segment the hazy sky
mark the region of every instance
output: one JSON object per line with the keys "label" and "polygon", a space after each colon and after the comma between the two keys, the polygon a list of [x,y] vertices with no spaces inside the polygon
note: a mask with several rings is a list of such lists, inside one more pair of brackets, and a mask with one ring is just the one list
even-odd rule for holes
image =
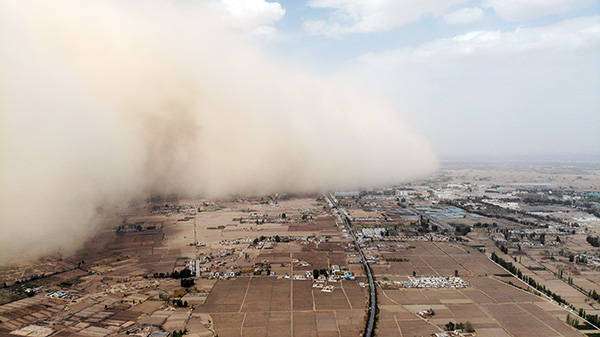
{"label": "hazy sky", "polygon": [[269,2],[262,0],[222,0],[221,6],[239,23],[237,28],[248,33],[256,41],[283,60],[306,67],[315,73],[345,77],[373,91],[390,97],[414,128],[429,138],[439,156],[525,156],[546,157],[573,155],[585,158],[600,155],[600,1],[592,0],[424,0],[414,1],[392,0],[369,1],[361,0],[322,0]]}
{"label": "hazy sky", "polygon": [[398,0],[360,1],[327,0],[267,2],[263,0],[109,0],[83,2],[79,0],[1,0],[0,5],[0,257],[0,262],[76,248],[104,215],[102,210],[153,194],[217,196],[358,188],[396,183],[434,172],[440,157],[524,155],[530,157],[573,154],[587,159],[600,153],[600,1],[576,0],[492,0],[482,1],[422,0],[407,2]]}
{"label": "hazy sky", "polygon": [[144,200],[150,195],[175,193],[181,196],[221,197],[244,194],[253,195],[280,192],[317,192],[394,184],[432,173],[437,167],[437,158],[426,138],[419,134],[388,99],[341,80],[338,76],[323,77],[308,71],[300,64],[286,65],[262,42],[277,38],[278,31],[270,24],[282,18],[284,12],[281,6],[259,2],[243,2],[256,7],[242,8],[240,4],[209,1],[150,0],[110,0],[83,2],[79,0],[4,0],[0,2],[0,218],[0,265],[17,257],[36,257],[56,251],[70,252],[94,232],[95,227],[114,214],[113,209],[133,199]]}

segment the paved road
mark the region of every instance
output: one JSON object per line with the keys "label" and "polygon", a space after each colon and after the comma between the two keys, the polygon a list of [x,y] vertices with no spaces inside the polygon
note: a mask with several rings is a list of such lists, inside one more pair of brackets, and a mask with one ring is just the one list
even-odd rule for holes
{"label": "paved road", "polygon": [[371,268],[370,267],[357,240],[353,227],[346,211],[338,205],[335,198],[331,195],[327,195],[328,198],[333,208],[337,210],[341,217],[344,221],[353,239],[356,248],[359,254],[362,263],[366,272],[369,283],[370,298],[369,305],[368,319],[363,336],[366,337],[370,337],[374,336],[375,322],[377,307],[377,299],[374,281]]}

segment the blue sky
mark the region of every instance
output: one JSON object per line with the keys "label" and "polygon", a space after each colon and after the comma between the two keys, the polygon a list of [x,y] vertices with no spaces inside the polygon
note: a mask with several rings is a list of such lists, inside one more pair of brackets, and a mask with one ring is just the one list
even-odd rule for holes
{"label": "blue sky", "polygon": [[250,35],[272,57],[322,76],[336,77],[385,97],[393,103],[409,124],[427,137],[441,157],[466,156],[522,156],[541,157],[574,156],[585,159],[600,156],[600,0],[421,0],[417,1],[387,0],[372,1],[348,0],[273,1],[257,0],[220,0],[235,19],[243,21],[242,30]]}

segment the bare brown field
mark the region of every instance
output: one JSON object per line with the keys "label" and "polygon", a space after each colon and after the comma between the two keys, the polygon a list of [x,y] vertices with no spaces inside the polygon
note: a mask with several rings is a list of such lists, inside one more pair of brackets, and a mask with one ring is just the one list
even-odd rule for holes
{"label": "bare brown field", "polygon": [[434,325],[430,324],[423,320],[416,318],[408,320],[401,320],[396,317],[392,317],[389,319],[380,321],[376,332],[378,336],[398,336],[409,337],[428,336],[436,332],[442,331]]}
{"label": "bare brown field", "polygon": [[233,337],[234,336],[241,336],[241,327],[244,320],[244,313],[215,313],[211,315],[215,329],[215,330],[219,336]]}
{"label": "bare brown field", "polygon": [[[364,311],[367,301],[365,288],[358,287],[358,281],[343,281],[344,291],[341,287],[343,282],[338,283],[335,290],[328,294],[312,287],[312,282],[286,279],[277,279],[273,277],[252,277],[250,278],[241,278],[232,281],[218,280],[213,287],[204,304],[197,305],[193,312],[198,313],[208,313],[213,317],[217,333],[226,336],[291,336],[293,330],[293,336],[358,336],[362,330]],[[289,310],[293,300],[293,311]],[[360,316],[360,320],[356,321],[356,315]],[[293,298],[290,291],[293,286]],[[346,287],[350,295],[345,294]]]}
{"label": "bare brown field", "polygon": [[538,320],[543,322],[551,328],[559,333],[564,336],[580,336],[579,332],[557,320],[553,319],[548,319],[548,315],[543,309],[538,306],[534,304],[527,303],[523,303],[518,306],[523,309],[538,319]]}
{"label": "bare brown field", "polygon": [[330,293],[323,292],[319,290],[313,290],[314,302],[317,310],[336,310],[343,309],[350,310],[350,303],[341,288],[337,287],[334,291]]}
{"label": "bare brown field", "polygon": [[[451,243],[407,242],[397,252],[383,253],[385,258],[407,258],[406,262],[390,262],[385,265],[375,265],[373,269],[377,275],[384,275],[389,278],[396,279],[411,276],[413,271],[422,276],[453,276],[455,269],[469,284],[469,288],[449,289],[437,289],[431,288],[378,290],[378,300],[380,307],[380,324],[378,328],[378,336],[421,336],[442,330],[447,321],[459,322],[470,321],[477,331],[481,330],[485,336],[583,336],[580,332],[564,323],[565,315],[560,316],[564,311],[555,305],[540,306],[536,303],[547,303],[545,299],[508,285],[508,281],[526,288],[520,280],[512,277],[497,277],[493,274],[506,274],[504,270],[500,268],[478,251],[468,247],[461,247]],[[416,312],[429,308],[435,309],[435,315],[425,321],[417,316]],[[526,325],[523,321],[532,322]]]}
{"label": "bare brown field", "polygon": [[482,277],[476,278],[468,278],[467,280],[471,285],[473,287],[482,291],[488,296],[498,303],[521,302],[535,302],[540,300],[540,298],[528,293],[505,284],[495,279]]}
{"label": "bare brown field", "polygon": [[303,270],[322,269],[328,269],[330,264],[329,263],[329,258],[328,253],[316,252],[306,252],[302,251],[304,252],[293,253],[292,257],[301,261],[305,261],[310,264],[310,266],[304,267],[297,266],[298,270]]}
{"label": "bare brown field", "polygon": [[313,306],[312,287],[312,282],[308,281],[293,281],[293,311],[313,310]]}
{"label": "bare brown field", "polygon": [[290,280],[278,280],[274,278],[258,278],[251,278],[245,295],[244,304],[241,309],[241,311],[255,312],[258,311],[290,311],[290,302],[289,298],[290,294]]}
{"label": "bare brown field", "polygon": [[482,254],[476,253],[470,253],[472,254],[454,255],[453,257],[460,265],[469,271],[468,275],[473,276],[481,276],[497,274],[503,274],[507,272],[495,264],[490,262],[488,258]]}
{"label": "bare brown field", "polygon": [[240,278],[232,280],[219,280],[213,287],[204,304],[198,306],[197,312],[208,312],[212,313],[219,312],[238,312],[241,308],[250,278]]}
{"label": "bare brown field", "polygon": [[455,261],[455,259],[449,256],[424,256],[419,258],[423,261],[423,263],[435,270],[439,276],[454,276],[455,270],[459,272],[459,275],[465,275],[468,271]]}
{"label": "bare brown field", "polygon": [[373,268],[376,274],[385,275],[411,276],[414,271],[417,275],[428,276],[453,276],[456,269],[461,276],[482,276],[505,273],[505,271],[489,261],[487,257],[477,251],[470,248],[461,248],[453,244],[443,242],[439,243],[410,242],[405,244],[406,248],[401,248],[396,252],[386,252],[382,253],[383,259],[398,258],[404,258],[409,261],[397,262],[387,262],[386,264],[374,265]]}
{"label": "bare brown field", "polygon": [[[358,282],[351,281],[347,281],[343,280],[345,281],[341,281],[341,285],[349,301],[352,308],[362,308],[366,307],[367,302],[368,298],[367,297],[368,293],[367,289],[359,286]],[[356,280],[364,282],[364,279],[361,278]]]}
{"label": "bare brown field", "polygon": [[541,321],[533,317],[526,311],[522,309],[519,305],[511,303],[505,303],[501,304],[486,304],[481,306],[500,323],[502,327],[510,333],[517,336],[560,336],[560,334]]}
{"label": "bare brown field", "polygon": [[340,310],[335,312],[336,317],[340,334],[341,337],[359,336],[362,334],[364,327],[366,310],[362,309],[354,310]]}

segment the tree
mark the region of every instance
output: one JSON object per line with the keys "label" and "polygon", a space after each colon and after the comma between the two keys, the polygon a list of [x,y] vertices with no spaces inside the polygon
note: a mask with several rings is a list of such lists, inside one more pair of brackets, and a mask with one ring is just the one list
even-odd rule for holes
{"label": "tree", "polygon": [[413,271],[412,273],[413,277],[416,277],[416,271]]}
{"label": "tree", "polygon": [[280,235],[276,235],[274,238],[276,242],[280,242],[281,240],[282,239],[278,236]]}
{"label": "tree", "polygon": [[459,276],[459,274],[458,270],[455,270],[454,272],[454,276],[457,277]]}
{"label": "tree", "polygon": [[597,237],[587,236],[586,241],[591,245],[594,247],[600,247],[600,241],[599,237]]}
{"label": "tree", "polygon": [[471,333],[475,332],[475,329],[473,327],[471,322],[470,321],[466,321],[464,325],[464,330],[469,333]]}
{"label": "tree", "polygon": [[455,324],[453,322],[449,322],[445,325],[446,331],[454,331],[455,329]]}
{"label": "tree", "polygon": [[318,269],[314,269],[313,272],[313,277],[314,279],[318,279],[319,275],[319,271]]}
{"label": "tree", "polygon": [[282,219],[286,219],[286,213],[282,213],[281,216]]}
{"label": "tree", "polygon": [[182,287],[187,288],[188,288],[194,285],[195,284],[194,279],[190,278],[186,278],[188,279],[181,279],[180,283]]}
{"label": "tree", "polygon": [[191,277],[191,270],[190,270],[186,268],[184,269],[180,272],[180,277],[183,278]]}

